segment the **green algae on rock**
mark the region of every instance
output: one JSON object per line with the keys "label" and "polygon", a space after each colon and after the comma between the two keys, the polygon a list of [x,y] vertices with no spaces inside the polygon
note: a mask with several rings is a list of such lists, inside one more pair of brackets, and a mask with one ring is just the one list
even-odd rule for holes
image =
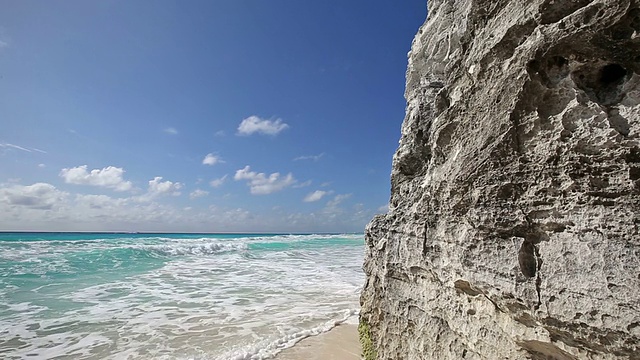
{"label": "green algae on rock", "polygon": [[371,338],[370,328],[366,320],[361,317],[358,328],[360,343],[361,343],[364,360],[373,360],[377,359],[377,354],[375,349],[373,345],[373,342]]}

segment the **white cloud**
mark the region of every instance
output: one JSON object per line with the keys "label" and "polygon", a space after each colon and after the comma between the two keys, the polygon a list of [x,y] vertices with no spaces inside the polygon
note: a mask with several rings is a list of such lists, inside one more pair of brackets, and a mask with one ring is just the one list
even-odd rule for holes
{"label": "white cloud", "polygon": [[0,188],[0,202],[3,202],[11,206],[23,207],[32,209],[49,210],[55,207],[65,200],[68,194],[58,190],[53,185],[46,183],[37,183],[28,186],[18,185],[14,185],[10,187]]}
{"label": "white cloud", "polygon": [[29,148],[9,143],[0,143],[0,148],[2,148],[12,150],[20,150],[22,151],[32,153],[33,151],[45,154],[47,153],[46,151],[35,148]]}
{"label": "white cloud", "polygon": [[16,149],[19,150],[27,152],[32,152],[32,150],[16,145],[8,143],[0,143],[0,148]]}
{"label": "white cloud", "polygon": [[171,127],[166,127],[168,128],[163,129],[164,132],[171,135],[177,135],[178,133],[178,132],[175,128]]}
{"label": "white cloud", "polygon": [[317,201],[321,199],[326,195],[330,194],[331,192],[332,191],[327,191],[317,190],[311,193],[310,193],[304,198],[304,202],[313,202]]}
{"label": "white cloud", "polygon": [[351,197],[353,195],[351,194],[341,194],[337,195],[331,200],[327,203],[327,208],[331,209],[334,208],[335,208],[345,200]]}
{"label": "white cloud", "polygon": [[307,181],[293,185],[294,188],[301,188],[309,186],[312,184],[312,180],[307,180]]}
{"label": "white cloud", "polygon": [[132,182],[123,180],[124,169],[111,166],[109,166],[102,169],[94,169],[87,173],[87,164],[73,168],[66,168],[62,169],[59,175],[64,179],[66,183],[81,185],[88,185],[104,187],[113,189],[116,191],[126,191],[132,189]]}
{"label": "white cloud", "polygon": [[[360,232],[375,213],[375,209],[366,209],[360,204],[332,209],[326,208],[316,212],[298,213],[286,207],[277,206],[255,211],[242,208],[232,208],[194,205],[185,208],[181,201],[163,204],[153,198],[141,202],[138,196],[120,197],[92,194],[71,194],[61,191],[48,183],[37,183],[26,186],[0,182],[0,230],[5,231],[17,230],[64,231],[140,231],[179,232],[187,231],[208,232]],[[170,194],[176,183],[171,186],[157,178],[151,181],[158,185],[151,188]],[[341,195],[333,198],[334,204],[344,200],[349,195]],[[173,199],[161,199],[168,202]]]}
{"label": "white cloud", "polygon": [[272,120],[262,119],[255,115],[244,119],[239,125],[237,135],[250,135],[256,133],[260,133],[268,135],[276,135],[290,126],[285,123],[280,119]]}
{"label": "white cloud", "polygon": [[159,195],[168,194],[175,196],[179,196],[181,194],[179,190],[184,186],[178,182],[164,181],[160,181],[164,178],[160,177],[155,177],[154,179],[149,181],[148,195],[155,196]]}
{"label": "white cloud", "polygon": [[190,199],[193,199],[201,197],[206,196],[210,193],[209,192],[204,190],[198,189],[195,190],[189,194]]}
{"label": "white cloud", "polygon": [[293,161],[308,160],[318,161],[321,158],[325,155],[325,153],[321,153],[317,155],[306,155],[297,157],[293,159]]}
{"label": "white cloud", "polygon": [[381,206],[377,209],[378,213],[386,214],[389,210],[389,205],[388,203],[386,204]]}
{"label": "white cloud", "polygon": [[326,203],[325,207],[321,210],[320,214],[326,219],[333,221],[339,221],[345,218],[351,217],[352,218],[357,218],[362,216],[362,212],[358,209],[354,208],[354,210],[348,210],[342,207],[341,205],[344,201],[352,196],[352,194],[338,194],[332,199]]}
{"label": "white cloud", "polygon": [[224,184],[225,180],[226,182],[227,175],[224,175],[223,177],[211,180],[209,183],[211,187],[215,188],[219,187]]}
{"label": "white cloud", "polygon": [[223,137],[227,134],[226,133],[224,130],[221,130],[217,131],[214,135],[214,136],[219,137]]}
{"label": "white cloud", "polygon": [[206,157],[202,160],[202,164],[212,166],[218,163],[224,163],[224,161],[217,155],[215,155],[211,153],[210,153],[205,156]]}
{"label": "white cloud", "polygon": [[104,195],[82,194],[76,194],[76,203],[78,206],[96,210],[111,210],[116,209],[129,203],[129,199],[125,198],[112,198],[108,196]]}
{"label": "white cloud", "polygon": [[38,164],[39,169],[40,168],[42,168],[46,167],[46,165],[42,163]]}
{"label": "white cloud", "polygon": [[247,183],[250,188],[251,194],[260,195],[270,194],[274,192],[280,191],[296,182],[291,173],[290,173],[283,177],[280,176],[280,173],[273,173],[268,176],[264,173],[258,173],[251,171],[249,165],[244,168],[236,171],[234,178],[236,181],[247,180]]}

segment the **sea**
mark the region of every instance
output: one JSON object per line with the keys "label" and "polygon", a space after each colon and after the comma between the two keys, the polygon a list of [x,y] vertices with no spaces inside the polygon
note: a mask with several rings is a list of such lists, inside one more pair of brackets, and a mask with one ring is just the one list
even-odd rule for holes
{"label": "sea", "polygon": [[268,359],[306,337],[318,335],[342,323],[357,323],[359,296],[364,280],[362,269],[364,238],[362,234],[190,234],[96,233],[0,233],[0,359],[176,359],[253,360]]}

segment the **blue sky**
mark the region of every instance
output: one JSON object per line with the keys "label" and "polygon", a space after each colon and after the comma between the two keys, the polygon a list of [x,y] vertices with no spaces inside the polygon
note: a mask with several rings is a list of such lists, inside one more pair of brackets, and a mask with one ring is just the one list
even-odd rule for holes
{"label": "blue sky", "polygon": [[391,160],[399,139],[404,110],[404,77],[411,40],[427,14],[425,0],[371,1],[218,0],[214,1],[0,1],[0,215],[0,230],[101,231],[274,232],[361,232],[373,214],[383,212],[389,197]]}

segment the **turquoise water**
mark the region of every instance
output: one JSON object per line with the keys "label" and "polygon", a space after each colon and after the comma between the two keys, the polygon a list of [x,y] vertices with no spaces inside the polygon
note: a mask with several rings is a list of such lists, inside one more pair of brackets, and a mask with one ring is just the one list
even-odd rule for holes
{"label": "turquoise water", "polygon": [[306,336],[318,334],[343,321],[353,321],[358,311],[358,295],[364,279],[361,268],[364,243],[362,235],[187,234],[62,233],[0,233],[0,359],[266,359]]}

